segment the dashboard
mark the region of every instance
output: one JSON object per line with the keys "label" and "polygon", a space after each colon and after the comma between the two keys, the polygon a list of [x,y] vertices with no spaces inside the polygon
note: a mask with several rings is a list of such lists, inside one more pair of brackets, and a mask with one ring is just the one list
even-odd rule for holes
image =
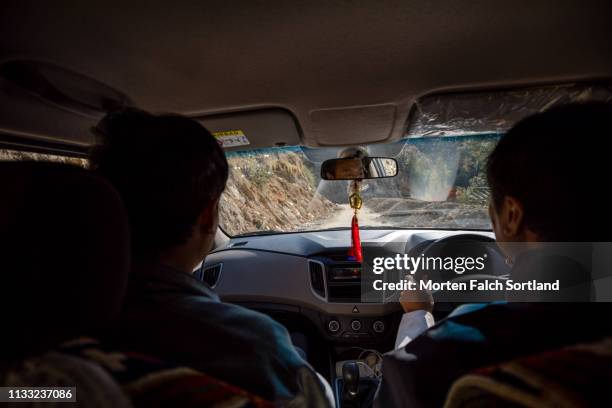
{"label": "dashboard", "polygon": [[[350,232],[346,230],[325,231],[256,236],[232,239],[223,247],[217,249],[207,257],[201,271],[201,279],[207,282],[219,295],[223,301],[235,303],[270,314],[274,317],[279,314],[303,318],[328,342],[337,345],[357,345],[384,349],[392,347],[401,315],[401,307],[398,302],[361,303],[359,275],[360,265],[349,258]],[[391,254],[405,253],[422,244],[453,235],[465,234],[467,231],[437,230],[377,230],[361,230],[361,237],[364,250],[375,248],[379,252]],[[475,232],[470,233],[492,238],[492,232]]]}

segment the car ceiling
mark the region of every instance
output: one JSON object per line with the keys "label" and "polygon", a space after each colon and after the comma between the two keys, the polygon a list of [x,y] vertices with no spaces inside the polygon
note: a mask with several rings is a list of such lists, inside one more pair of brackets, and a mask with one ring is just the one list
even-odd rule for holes
{"label": "car ceiling", "polygon": [[[609,46],[612,35],[612,1],[473,0],[468,2],[450,1],[346,1],[158,1],[2,1],[0,13],[0,60],[33,59],[51,62],[93,78],[129,96],[135,105],[151,111],[178,112],[195,117],[267,107],[281,107],[297,118],[301,143],[314,146],[390,141],[402,137],[414,99],[433,92],[502,87],[608,78],[612,72],[612,55]],[[3,133],[89,145],[93,140],[88,130],[96,119],[66,111],[17,92],[3,83],[0,98],[0,128]]]}

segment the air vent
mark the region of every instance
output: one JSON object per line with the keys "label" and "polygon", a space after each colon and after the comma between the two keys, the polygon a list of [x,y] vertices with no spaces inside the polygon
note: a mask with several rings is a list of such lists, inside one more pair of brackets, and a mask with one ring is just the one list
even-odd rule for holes
{"label": "air vent", "polygon": [[232,248],[244,246],[249,243],[247,242],[249,241],[241,241],[233,243],[228,247]]}
{"label": "air vent", "polygon": [[322,298],[326,297],[325,289],[324,266],[322,263],[315,261],[310,260],[309,265],[311,284],[312,289],[315,294]]}
{"label": "air vent", "polygon": [[211,288],[215,287],[219,279],[221,272],[222,268],[222,264],[215,264],[204,269],[202,276],[202,281],[208,284]]}

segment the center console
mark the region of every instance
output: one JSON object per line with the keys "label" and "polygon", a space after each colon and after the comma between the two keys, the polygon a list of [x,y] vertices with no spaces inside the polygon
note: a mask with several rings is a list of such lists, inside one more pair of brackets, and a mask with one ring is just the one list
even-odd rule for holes
{"label": "center console", "polygon": [[[369,312],[372,303],[362,303],[361,292],[361,264],[352,259],[347,254],[348,250],[343,249],[339,251],[318,254],[309,258],[308,263],[312,293],[329,305],[328,312],[320,315],[320,324],[328,339],[336,343],[387,343],[390,337],[395,335],[398,323],[398,315],[395,311],[387,314]],[[334,310],[343,310],[343,313],[335,313]],[[337,306],[342,306],[348,306],[341,309]]]}
{"label": "center console", "polygon": [[337,406],[341,408],[363,408],[372,406],[375,393],[379,386],[381,374],[382,356],[376,349],[385,351],[390,350],[393,346],[401,313],[393,312],[387,314],[367,313],[367,303],[362,303],[361,292],[362,277],[361,264],[350,257],[347,249],[343,248],[335,251],[328,251],[311,256],[308,261],[312,292],[331,306],[341,304],[350,306],[345,313],[333,313],[334,308],[330,306],[328,314],[320,314],[321,325],[326,335],[336,346],[336,354],[333,363],[334,367],[332,380]]}

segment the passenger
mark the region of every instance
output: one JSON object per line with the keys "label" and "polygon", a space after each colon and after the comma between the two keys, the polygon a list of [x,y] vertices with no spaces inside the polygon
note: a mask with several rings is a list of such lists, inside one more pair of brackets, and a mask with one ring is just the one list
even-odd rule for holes
{"label": "passenger", "polygon": [[[513,264],[511,278],[515,280],[548,280],[560,275],[583,283],[591,274],[570,254],[549,249],[543,242],[610,242],[608,206],[605,199],[595,197],[606,181],[595,187],[590,182],[610,173],[607,140],[612,134],[612,105],[594,103],[565,106],[532,116],[520,122],[504,135],[488,158],[487,177],[491,192],[490,215],[498,246]],[[383,379],[374,405],[382,407],[407,406],[442,406],[451,385],[455,380],[473,369],[522,356],[597,338],[612,332],[608,323],[594,321],[595,311],[586,303],[499,303],[460,306],[448,317],[435,325],[432,314],[433,302],[430,294],[420,291],[402,292],[400,300],[405,312],[398,333],[396,350],[384,356]],[[589,285],[577,285],[583,289],[577,292],[568,292],[571,297],[563,300],[586,301],[592,296]],[[607,304],[596,304],[598,315],[606,317]]]}
{"label": "passenger", "polygon": [[127,209],[132,237],[133,264],[127,297],[120,321],[110,341],[118,347],[136,349],[167,360],[192,367],[272,401],[301,406],[330,406],[334,403],[329,386],[296,351],[285,328],[266,315],[235,305],[220,302],[219,297],[204,283],[191,274],[213,247],[218,225],[218,205],[228,177],[228,165],[223,150],[211,133],[196,121],[176,115],[153,115],[139,110],[129,109],[122,112],[107,115],[94,130],[102,140],[92,153],[92,168],[110,181],[120,194]]}

